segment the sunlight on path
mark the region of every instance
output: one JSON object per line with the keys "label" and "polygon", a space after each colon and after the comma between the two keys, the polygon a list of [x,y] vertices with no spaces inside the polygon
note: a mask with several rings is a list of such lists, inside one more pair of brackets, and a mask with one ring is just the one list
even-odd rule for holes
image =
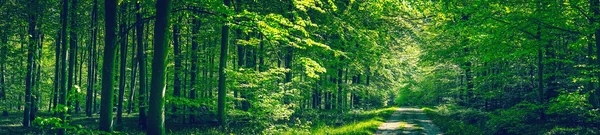
{"label": "sunlight on path", "polygon": [[380,126],[375,134],[378,135],[393,135],[400,134],[421,135],[444,135],[439,130],[432,122],[423,112],[421,109],[413,108],[398,108],[392,115],[385,123]]}

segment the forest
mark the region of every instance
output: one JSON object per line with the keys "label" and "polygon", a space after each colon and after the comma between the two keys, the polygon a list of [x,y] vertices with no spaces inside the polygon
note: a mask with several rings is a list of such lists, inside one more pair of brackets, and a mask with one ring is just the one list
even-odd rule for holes
{"label": "forest", "polygon": [[600,0],[284,0],[0,0],[0,134],[83,134],[87,135],[130,134],[162,135],[167,134],[280,134],[284,135],[313,134],[323,135],[404,134],[494,135],[523,134],[555,135],[570,134],[592,135],[600,133]]}

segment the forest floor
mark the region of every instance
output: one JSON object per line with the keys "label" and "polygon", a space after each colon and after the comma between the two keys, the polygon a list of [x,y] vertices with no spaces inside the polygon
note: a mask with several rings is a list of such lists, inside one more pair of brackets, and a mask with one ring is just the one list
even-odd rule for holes
{"label": "forest floor", "polygon": [[[256,126],[251,123],[232,120],[230,127],[223,131],[219,130],[218,126],[212,123],[206,123],[207,119],[193,123],[187,122],[186,117],[177,117],[167,116],[165,123],[166,129],[168,134],[213,134],[217,135],[226,134],[288,134],[292,135],[313,134],[374,134],[379,126],[383,124],[392,114],[398,110],[397,107],[384,108],[368,110],[356,110],[350,111],[341,116],[335,111],[326,112],[313,110],[305,112],[301,115],[293,117],[294,121],[296,118],[303,119],[301,126],[298,126],[298,121],[281,122],[279,126],[289,127],[280,131],[272,132],[268,132],[256,131]],[[37,134],[53,134],[47,129],[42,130],[38,127],[22,128],[22,112],[11,112],[8,118],[0,116],[0,135],[8,134],[6,135]],[[92,134],[88,131],[98,129],[99,115],[95,114],[90,119],[81,113],[76,114],[71,114],[72,118],[70,121],[71,125],[76,126],[75,130],[70,130],[70,134]],[[123,118],[123,124],[114,127],[117,134],[130,134],[135,135],[140,134],[144,134],[144,130],[140,129],[137,125],[138,116],[134,112],[130,115],[124,113]],[[42,118],[48,118],[52,115],[45,112],[41,112],[37,115]]]}
{"label": "forest floor", "polygon": [[422,109],[416,108],[406,108],[402,107],[397,109],[390,117],[386,122],[379,126],[378,131],[374,134],[379,135],[391,135],[402,134],[417,135],[421,134],[432,135],[443,135],[440,131],[425,114]]}

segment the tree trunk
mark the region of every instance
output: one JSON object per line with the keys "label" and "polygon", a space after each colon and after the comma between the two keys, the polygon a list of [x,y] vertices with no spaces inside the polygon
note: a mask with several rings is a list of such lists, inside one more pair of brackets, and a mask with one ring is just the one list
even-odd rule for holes
{"label": "tree trunk", "polygon": [[[56,46],[55,63],[54,82],[53,102],[54,103],[52,107],[52,108],[56,108],[58,104],[58,98],[60,86],[60,66],[61,44],[61,40],[60,40],[62,36],[61,32],[59,31],[57,36],[59,40],[56,40]],[[57,115],[56,112],[52,115],[56,116]]]}
{"label": "tree trunk", "polygon": [[138,92],[139,98],[138,100],[139,104],[139,118],[138,123],[141,128],[144,129],[146,128],[146,79],[146,73],[145,46],[143,42],[143,36],[144,24],[142,21],[142,14],[138,11],[141,9],[140,4],[142,2],[136,2],[135,7],[137,12],[136,13],[136,24],[137,22],[136,29],[136,42],[138,45],[137,52],[139,71],[139,79],[138,77],[139,85],[139,94]]}
{"label": "tree trunk", "polygon": [[[67,28],[68,16],[67,18],[68,12],[68,0],[63,0],[62,5],[62,12],[60,16],[62,23],[61,21],[62,26],[60,34],[61,32],[61,50],[62,48],[61,55],[61,70],[60,85],[61,89],[60,90],[59,103],[63,106],[67,105],[67,84],[66,82],[67,78],[66,74],[67,74],[66,66],[67,46]],[[61,115],[59,115],[62,120],[66,119],[66,111],[61,109],[59,113]],[[57,134],[62,135],[66,134],[66,129],[59,129]]]}
{"label": "tree trunk", "polygon": [[[1,34],[0,37],[1,38],[0,41],[0,50],[1,56],[2,54],[0,61],[1,61],[0,70],[0,90],[1,88],[0,94],[0,98],[2,98],[3,103],[7,104],[6,95],[6,82],[5,78],[6,72],[6,63],[8,44],[8,40],[6,35],[4,34],[6,33],[0,33]],[[3,110],[2,108],[2,116],[4,117],[8,117],[8,109],[4,108]]]}
{"label": "tree trunk", "polygon": [[171,10],[171,0],[157,0],[156,7],[156,20],[155,24],[154,33],[155,37],[153,46],[154,52],[154,56],[152,60],[152,70],[151,87],[149,103],[148,119],[148,123],[147,134],[152,135],[161,135],[165,134],[164,125],[164,95],[166,87],[166,60],[168,44],[167,34],[168,32],[167,28],[169,25],[169,18]]}
{"label": "tree trunk", "polygon": [[102,89],[100,115],[100,122],[99,129],[106,132],[113,132],[113,93],[114,79],[115,51],[116,47],[115,42],[116,37],[115,33],[116,25],[116,14],[117,0],[105,0],[105,42],[103,58],[104,58],[102,70]]}
{"label": "tree trunk", "polygon": [[[541,28],[538,24],[537,30],[537,34],[536,37],[538,41],[538,58],[537,62],[538,66],[538,101],[540,105],[543,105],[544,103],[544,92],[543,73],[544,69],[543,60],[543,49],[541,41]],[[540,120],[545,120],[545,115],[544,111],[540,111]]]}
{"label": "tree trunk", "polygon": [[36,30],[37,22],[37,14],[35,10],[37,5],[37,1],[35,0],[31,0],[29,4],[31,11],[30,9],[29,18],[29,29],[28,31],[30,35],[29,37],[30,37],[28,49],[26,80],[25,93],[25,105],[24,110],[23,127],[29,127],[31,122],[30,114],[33,106],[33,101],[31,94],[32,89],[33,85],[33,81],[32,76],[33,78],[34,63],[33,59],[35,50],[34,49],[35,44],[36,46],[37,36]]}
{"label": "tree trunk", "polygon": [[[343,55],[342,57],[341,55],[339,60],[340,64],[338,64],[337,84],[337,102],[338,112],[341,114],[343,111],[343,98],[342,100],[343,94],[342,90],[343,70],[341,62],[342,63],[344,59]],[[335,84],[335,81],[334,82]]]}
{"label": "tree trunk", "polygon": [[88,85],[86,93],[86,116],[91,118],[92,114],[92,100],[94,93],[94,75],[95,72],[94,67],[94,61],[96,41],[97,31],[97,24],[96,26],[97,20],[97,0],[94,0],[93,5],[91,26],[90,26],[92,31],[91,35],[92,35],[91,39],[91,43],[92,47],[89,47],[88,69]]}
{"label": "tree trunk", "polygon": [[[192,19],[192,26],[193,24],[192,33],[192,38],[191,59],[192,57],[191,63],[190,86],[191,90],[190,91],[189,96],[192,100],[196,98],[196,89],[195,85],[196,83],[197,69],[198,55],[197,51],[198,47],[198,41],[197,43],[198,38],[197,33],[198,35],[199,23],[200,23],[198,19],[194,17]],[[189,115],[190,123],[191,123],[195,120],[194,114],[190,114],[192,115]],[[195,112],[192,108],[191,112],[193,113]]]}
{"label": "tree trunk", "polygon": [[[76,30],[71,30],[70,33],[70,38],[69,49],[63,48],[63,53],[67,55],[69,64],[68,69],[68,79],[67,92],[72,93],[76,96],[76,91],[73,90],[73,85],[74,85],[73,81],[74,72],[76,61],[75,59],[77,58],[76,55],[77,40],[77,35]],[[70,13],[71,20],[70,21],[71,25],[71,29],[76,28],[77,28],[76,17],[76,13],[75,15],[77,4],[77,0],[72,0],[71,7],[72,11]],[[70,107],[73,101],[67,103]],[[71,109],[67,112],[71,113]]]}
{"label": "tree trunk", "polygon": [[126,62],[127,54],[128,33],[126,30],[126,25],[127,25],[125,17],[127,17],[123,14],[126,14],[127,2],[123,2],[121,5],[120,10],[121,14],[120,17],[121,21],[119,33],[120,41],[120,61],[119,85],[119,92],[117,110],[117,120],[116,124],[121,126],[122,122],[123,105],[124,99],[125,89],[125,85],[127,61]]}
{"label": "tree trunk", "polygon": [[[131,72],[130,87],[130,91],[128,99],[128,108],[127,113],[130,115],[133,109],[133,104],[135,93],[135,85],[136,81],[135,80],[136,76],[137,64],[137,59],[134,57],[137,55],[135,51],[136,51],[136,45],[134,42],[132,49],[131,59],[132,61],[131,67],[132,71]],[[132,38],[132,42],[134,41]]]}
{"label": "tree trunk", "polygon": [[[181,59],[182,59],[180,46],[179,41],[179,37],[180,33],[179,26],[178,24],[174,24],[173,27],[173,39],[174,55],[175,63],[174,67],[175,71],[174,72],[174,76],[173,97],[177,98],[181,96],[181,81],[179,75],[181,71]],[[174,104],[172,104],[172,107],[171,111],[174,118],[177,109],[177,106]],[[181,17],[179,17],[178,22],[181,22]]]}
{"label": "tree trunk", "polygon": [[[218,94],[218,105],[217,117],[219,125],[222,127],[225,125],[225,106],[226,88],[225,83],[226,79],[225,75],[225,71],[227,60],[228,35],[229,33],[229,26],[227,23],[222,26],[221,45],[220,60],[219,67]],[[229,7],[231,5],[230,0],[224,0],[224,2],[225,6]]]}

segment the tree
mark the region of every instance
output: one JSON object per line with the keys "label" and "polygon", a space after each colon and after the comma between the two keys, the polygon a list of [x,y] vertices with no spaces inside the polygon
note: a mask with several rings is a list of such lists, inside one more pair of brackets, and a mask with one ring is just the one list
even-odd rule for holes
{"label": "tree", "polygon": [[[60,34],[61,52],[61,67],[60,76],[61,74],[60,81],[60,90],[59,103],[62,107],[66,107],[68,101],[67,100],[68,93],[67,90],[67,78],[66,73],[67,75],[66,67],[67,45],[67,33],[68,11],[68,0],[63,0],[62,3],[62,8],[60,16],[61,20],[61,25],[62,25]],[[59,115],[61,119],[66,120],[66,112],[67,110],[61,108],[56,110],[59,111]],[[58,132],[59,135],[63,135],[66,134],[66,129],[59,129]]]}
{"label": "tree", "polygon": [[[193,24],[191,35],[192,33],[191,45],[192,43],[191,50],[191,65],[190,82],[190,87],[189,96],[191,100],[196,99],[196,89],[195,85],[197,81],[196,80],[197,73],[198,67],[197,69],[198,55],[197,51],[198,49],[198,37],[199,21],[200,20],[193,16],[192,21],[192,26]],[[190,114],[189,118],[192,123],[195,119],[194,114]],[[196,112],[193,110],[192,108],[192,112]]]}
{"label": "tree", "polygon": [[94,63],[95,49],[97,37],[97,8],[98,8],[97,4],[98,0],[94,0],[93,5],[93,9],[91,15],[91,27],[90,25],[91,31],[91,40],[90,40],[92,47],[89,47],[88,56],[88,63],[87,65],[88,69],[87,74],[88,72],[87,80],[88,84],[86,94],[86,115],[87,117],[91,117],[93,112],[93,99],[95,94],[94,91],[94,80],[95,72]]}
{"label": "tree", "polygon": [[[77,42],[78,42],[76,30],[71,30],[70,33],[70,38],[69,49],[64,48],[63,51],[64,54],[68,55],[68,60],[69,64],[68,69],[68,77],[67,92],[73,94],[75,96],[79,95],[76,93],[78,92],[73,90],[74,84],[74,77],[73,77],[75,73],[74,71],[76,62],[77,54]],[[71,29],[76,28],[77,28],[76,18],[76,14],[77,0],[72,0],[71,3],[71,10],[70,14],[71,18],[70,22],[71,24]],[[66,103],[70,106],[72,105],[72,102],[78,102],[78,100],[77,100]],[[75,108],[79,108],[76,105]],[[69,110],[69,113],[71,113],[71,110]],[[78,105],[78,103],[75,104]]]}
{"label": "tree", "polygon": [[[6,74],[6,59],[8,54],[7,53],[8,44],[6,35],[3,30],[3,33],[0,33],[0,44],[1,42],[0,48],[0,52],[2,55],[0,61],[1,62],[0,69],[0,87],[1,91],[0,92],[0,96],[2,99],[3,103],[7,103],[8,102],[6,99],[6,82],[5,78]],[[2,109],[2,115],[3,117],[7,117],[8,115],[8,109]]]}
{"label": "tree", "polygon": [[[174,51],[175,67],[174,76],[173,97],[177,98],[181,96],[181,84],[180,75],[181,69],[182,67],[181,62],[183,58],[181,55],[181,49],[179,41],[180,33],[180,29],[178,25],[179,24],[174,24],[173,27],[173,45]],[[177,110],[177,108],[175,104],[172,107],[172,113],[175,114]],[[177,22],[181,22],[181,18],[180,16]]]}
{"label": "tree", "polygon": [[168,42],[167,36],[169,23],[169,18],[171,10],[171,0],[157,0],[156,7],[156,19],[155,23],[154,32],[155,37],[153,46],[154,52],[154,56],[152,60],[152,71],[151,86],[149,102],[148,119],[148,127],[146,133],[154,135],[161,135],[165,134],[164,123],[164,106],[165,102],[164,95],[166,87],[166,61]]}
{"label": "tree", "polygon": [[138,123],[140,127],[144,129],[146,126],[146,101],[147,101],[145,96],[146,94],[146,73],[145,46],[143,42],[144,26],[142,20],[141,8],[140,5],[141,1],[136,1],[135,7],[136,11],[136,42],[138,45],[137,52],[137,56],[139,63],[139,80],[138,78],[139,84],[139,115],[139,119]]}
{"label": "tree", "polygon": [[[225,104],[226,88],[225,83],[226,79],[225,75],[225,71],[227,60],[227,53],[228,41],[229,25],[226,21],[222,26],[221,35],[221,45],[219,61],[219,69],[218,73],[219,77],[218,82],[218,90],[217,109],[217,119],[220,126],[224,126],[225,122]],[[230,0],[224,0],[224,4],[228,7],[231,6]]]}
{"label": "tree", "polygon": [[[31,36],[30,37],[28,49],[27,65],[25,93],[25,105],[23,121],[23,126],[25,127],[29,127],[32,118],[30,118],[31,113],[33,105],[32,106],[34,100],[32,99],[32,95],[31,95],[33,79],[32,79],[34,67],[33,65],[34,47],[37,43],[37,35],[36,31],[37,21],[37,15],[35,11],[36,10],[30,10],[29,15],[29,29],[28,31]],[[35,0],[31,0],[29,6],[32,6],[29,8],[36,9],[37,7],[37,1]]]}
{"label": "tree", "polygon": [[121,5],[120,9],[121,15],[120,19],[121,21],[119,33],[120,41],[120,61],[119,86],[119,92],[117,110],[117,122],[115,122],[119,125],[122,124],[123,105],[124,99],[126,79],[126,74],[127,60],[126,62],[127,54],[128,33],[126,29],[126,27],[127,23],[125,17],[127,16],[123,14],[125,14],[127,10],[127,2],[123,2]]}
{"label": "tree", "polygon": [[102,92],[101,99],[100,118],[100,122],[99,129],[106,132],[112,132],[113,128],[113,121],[112,123],[113,114],[112,110],[113,106],[113,99],[114,73],[113,75],[114,69],[115,51],[116,47],[115,43],[116,15],[117,0],[105,0],[105,38],[104,51],[103,58],[104,58],[102,70]]}

